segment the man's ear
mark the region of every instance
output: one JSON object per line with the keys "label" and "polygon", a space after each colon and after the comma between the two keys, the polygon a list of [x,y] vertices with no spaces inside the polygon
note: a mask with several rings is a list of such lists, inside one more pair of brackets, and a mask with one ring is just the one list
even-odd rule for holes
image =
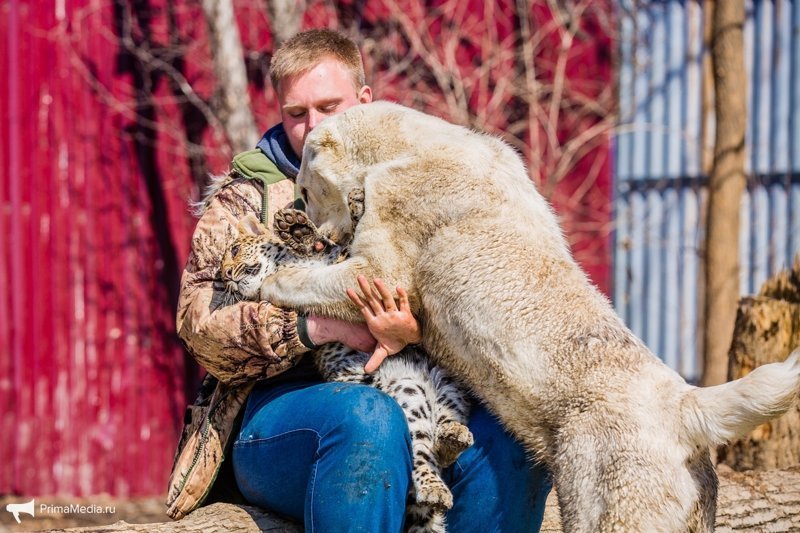
{"label": "man's ear", "polygon": [[358,92],[358,99],[360,103],[368,103],[372,102],[373,98],[371,89],[368,85],[364,85]]}
{"label": "man's ear", "polygon": [[260,235],[268,233],[268,231],[265,227],[255,215],[251,213],[238,221],[237,226],[240,234],[245,234]]}

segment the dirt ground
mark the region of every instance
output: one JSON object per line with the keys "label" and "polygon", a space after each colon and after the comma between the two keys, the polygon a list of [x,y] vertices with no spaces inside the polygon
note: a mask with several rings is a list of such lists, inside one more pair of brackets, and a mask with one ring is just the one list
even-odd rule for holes
{"label": "dirt ground", "polygon": [[34,517],[23,513],[19,514],[21,524],[17,524],[12,514],[5,509],[9,503],[25,503],[31,500],[31,497],[0,496],[0,532],[37,531],[46,531],[56,528],[108,525],[123,520],[129,523],[149,523],[170,521],[165,512],[164,497],[119,500],[108,496],[95,496],[87,498],[49,497],[34,497]]}

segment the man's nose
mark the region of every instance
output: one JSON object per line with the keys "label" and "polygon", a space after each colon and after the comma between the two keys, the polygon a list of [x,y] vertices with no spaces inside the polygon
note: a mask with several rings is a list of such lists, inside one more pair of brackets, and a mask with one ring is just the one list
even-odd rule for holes
{"label": "man's nose", "polygon": [[308,127],[307,125],[308,131],[313,130],[323,117],[322,118],[321,114],[314,110],[310,110],[308,113]]}

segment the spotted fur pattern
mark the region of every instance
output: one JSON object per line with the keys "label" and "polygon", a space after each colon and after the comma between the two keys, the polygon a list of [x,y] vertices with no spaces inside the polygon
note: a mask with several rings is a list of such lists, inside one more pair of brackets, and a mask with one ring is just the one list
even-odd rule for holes
{"label": "spotted fur pattern", "polygon": [[[452,494],[441,477],[441,469],[453,463],[461,452],[472,444],[473,438],[465,424],[468,413],[468,403],[463,393],[449,375],[439,367],[432,364],[424,352],[414,347],[408,347],[398,354],[385,360],[374,374],[366,374],[364,370],[369,354],[352,350],[338,343],[330,343],[312,352],[315,364],[325,380],[369,384],[392,396],[404,410],[411,437],[413,462],[412,479],[413,485],[407,508],[406,530],[413,532],[441,532],[445,531],[444,514],[453,504]],[[283,267],[291,265],[312,266],[319,263],[328,264],[337,262],[347,256],[347,250],[320,235],[311,221],[300,211],[285,209],[275,214],[273,235],[266,231],[254,217],[243,220],[239,226],[240,234],[227,251],[222,263],[222,277],[232,298],[256,300],[260,297],[260,285],[265,278]],[[351,200],[358,204],[358,196]]]}

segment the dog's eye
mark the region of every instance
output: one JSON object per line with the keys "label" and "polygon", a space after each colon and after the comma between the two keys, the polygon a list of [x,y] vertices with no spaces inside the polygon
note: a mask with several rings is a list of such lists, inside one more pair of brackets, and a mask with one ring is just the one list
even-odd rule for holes
{"label": "dog's eye", "polygon": [[236,257],[238,254],[240,248],[239,245],[234,245],[231,249],[231,253],[232,257]]}

